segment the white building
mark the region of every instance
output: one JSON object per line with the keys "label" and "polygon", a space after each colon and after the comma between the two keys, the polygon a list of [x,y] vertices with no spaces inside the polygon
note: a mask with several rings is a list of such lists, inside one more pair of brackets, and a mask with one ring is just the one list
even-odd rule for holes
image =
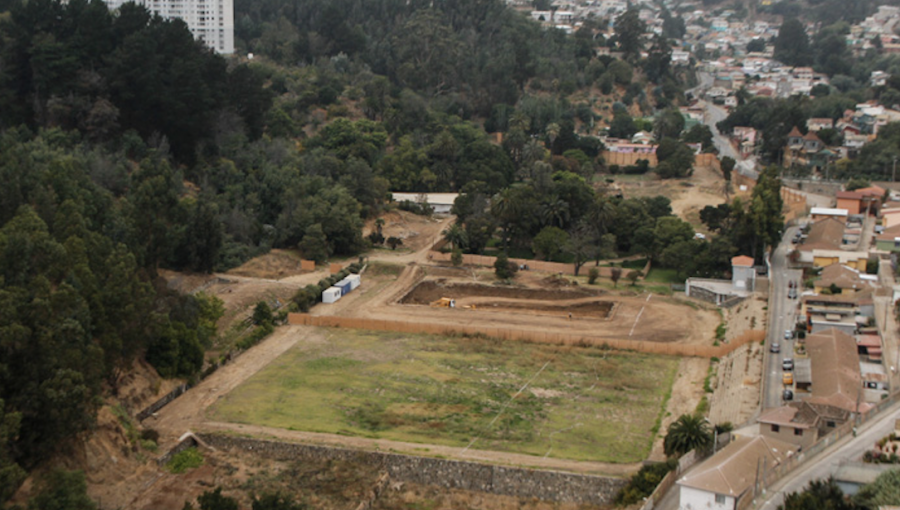
{"label": "white building", "polygon": [[[166,19],[180,19],[184,21],[195,38],[204,42],[208,47],[221,54],[232,54],[234,50],[234,17],[233,0],[133,0],[134,2],[147,8],[151,13],[156,14]],[[105,0],[110,10],[118,9],[127,0]]]}
{"label": "white building", "polygon": [[774,439],[762,436],[752,438],[739,438],[699,465],[695,467],[685,476],[676,482],[680,488],[680,510],[732,510],[743,507],[743,499],[755,497],[753,491],[757,473],[764,461],[767,469],[771,470],[783,462],[797,450],[796,446]]}

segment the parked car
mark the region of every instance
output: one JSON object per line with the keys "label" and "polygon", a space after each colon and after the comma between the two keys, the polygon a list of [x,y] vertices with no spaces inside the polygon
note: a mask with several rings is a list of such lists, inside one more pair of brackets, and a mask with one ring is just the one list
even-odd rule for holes
{"label": "parked car", "polygon": [[784,337],[785,340],[791,340],[793,337],[793,332],[790,330],[785,330]]}
{"label": "parked car", "polygon": [[773,342],[770,346],[770,352],[775,353],[779,353],[780,351],[780,344],[777,342]]}
{"label": "parked car", "polygon": [[783,375],[783,384],[787,386],[792,385],[793,383],[793,373],[791,372],[784,372]]}
{"label": "parked car", "polygon": [[794,366],[794,364],[793,359],[789,358],[785,358],[784,360],[783,358],[783,370],[788,371],[789,371],[793,370]]}
{"label": "parked car", "polygon": [[783,400],[788,401],[792,400],[793,398],[793,393],[790,389],[785,389],[783,392]]}

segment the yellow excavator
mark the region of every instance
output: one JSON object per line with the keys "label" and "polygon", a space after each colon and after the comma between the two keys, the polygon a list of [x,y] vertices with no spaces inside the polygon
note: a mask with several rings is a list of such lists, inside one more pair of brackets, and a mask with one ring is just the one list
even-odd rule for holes
{"label": "yellow excavator", "polygon": [[455,308],[455,299],[443,297],[429,304],[432,307],[444,307]]}

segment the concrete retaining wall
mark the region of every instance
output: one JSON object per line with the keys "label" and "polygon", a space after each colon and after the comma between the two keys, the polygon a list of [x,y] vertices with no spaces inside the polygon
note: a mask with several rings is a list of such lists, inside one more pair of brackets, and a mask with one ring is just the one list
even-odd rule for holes
{"label": "concrete retaining wall", "polygon": [[198,442],[192,433],[185,436],[178,444],[165,454],[157,459],[157,465],[164,466],[170,462],[175,455],[192,447],[198,446]]}
{"label": "concrete retaining wall", "polygon": [[137,414],[136,418],[139,422],[144,420],[186,392],[191,387],[187,384],[181,384],[169,393],[146,408]]}
{"label": "concrete retaining wall", "polygon": [[212,434],[199,434],[200,439],[214,448],[225,450],[236,449],[283,461],[318,460],[332,460],[347,461],[367,465],[388,473],[392,479],[413,483],[525,498],[534,498],[551,501],[585,503],[599,505],[611,504],[616,494],[627,482],[623,479],[540,470],[488,465],[472,462],[412,456],[390,453],[365,451],[243,438]]}

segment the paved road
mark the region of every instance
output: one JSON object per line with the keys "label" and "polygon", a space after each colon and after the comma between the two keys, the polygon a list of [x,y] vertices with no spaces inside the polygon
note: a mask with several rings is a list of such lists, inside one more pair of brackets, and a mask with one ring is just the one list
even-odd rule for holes
{"label": "paved road", "polygon": [[[790,240],[799,227],[791,227],[786,230],[781,243],[774,252],[771,259],[769,301],[769,320],[766,343],[767,347],[763,365],[764,386],[762,404],[762,410],[783,405],[782,364],[783,357],[792,357],[794,340],[784,339],[786,329],[793,330],[796,322],[797,305],[799,298],[793,299],[789,298],[789,282],[794,281],[798,286],[802,280],[802,271],[787,268],[787,255],[793,248]],[[771,346],[777,342],[780,346],[781,353],[771,353]]]}
{"label": "paved road", "polygon": [[[710,101],[706,101],[706,113],[704,117],[704,123],[709,126],[713,134],[713,142],[718,151],[720,156],[728,156],[734,159],[737,163],[736,170],[743,174],[753,178],[757,178],[756,165],[754,157],[745,159],[735,150],[729,139],[718,131],[716,124],[726,118],[728,114],[726,110],[714,104]],[[712,86],[714,78],[711,74],[704,72],[699,72],[698,77],[701,84],[688,91],[696,97],[702,96],[705,91]]]}
{"label": "paved road", "polygon": [[842,462],[860,460],[864,451],[872,447],[877,440],[889,434],[894,428],[895,419],[900,418],[900,401],[882,413],[880,417],[863,425],[860,429],[860,434],[854,439],[850,434],[844,438],[808,464],[805,468],[801,468],[781,480],[769,489],[762,504],[757,507],[766,510],[775,510],[783,501],[784,495],[803,490],[813,480],[827,478],[835,473]]}

